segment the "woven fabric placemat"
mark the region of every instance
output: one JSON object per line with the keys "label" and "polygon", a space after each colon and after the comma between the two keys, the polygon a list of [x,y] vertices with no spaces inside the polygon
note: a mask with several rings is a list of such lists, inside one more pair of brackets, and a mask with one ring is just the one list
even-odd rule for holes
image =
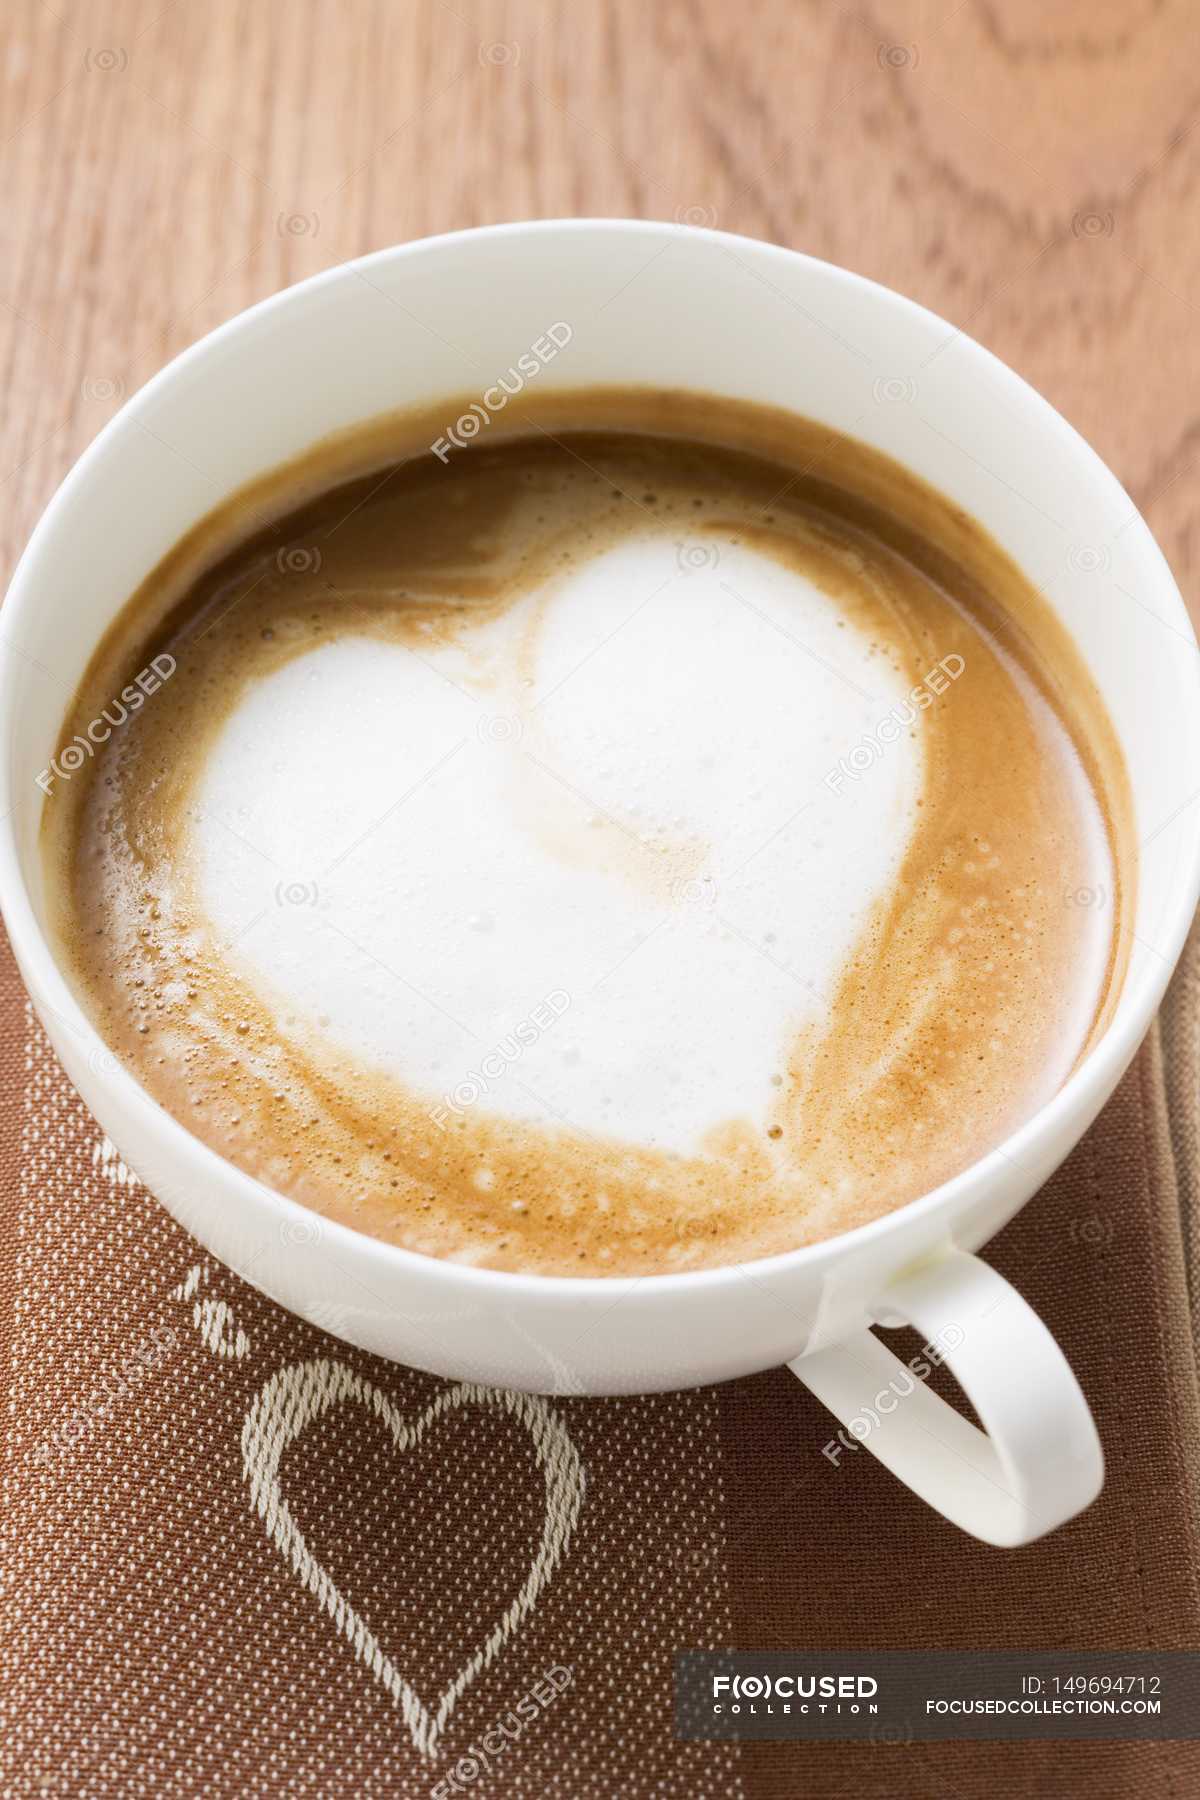
{"label": "woven fabric placemat", "polygon": [[[1104,1494],[1083,1517],[1026,1550],[994,1551],[945,1525],[863,1453],[828,1461],[829,1416],[784,1370],[707,1390],[619,1400],[507,1397],[438,1380],[365,1355],[273,1305],[206,1256],[146,1193],[86,1113],[46,1044],[7,956],[0,977],[0,1055],[6,1100],[0,1180],[0,1336],[7,1404],[3,1555],[7,1587],[0,1655],[0,1779],[11,1794],[419,1796],[466,1792],[473,1796],[918,1796],[1186,1796],[1200,1791],[1200,1747],[1189,1744],[683,1745],[672,1731],[672,1654],[680,1648],[1187,1648],[1200,1642],[1197,1537],[1200,1419],[1184,1238],[1194,1237],[1200,1113],[1195,1096],[1200,1005],[1200,940],[1185,961],[1159,1027],[1084,1144],[988,1253],[1043,1314],[1071,1358],[1095,1411],[1109,1462]],[[1167,1094],[1188,1099],[1168,1122]]]}

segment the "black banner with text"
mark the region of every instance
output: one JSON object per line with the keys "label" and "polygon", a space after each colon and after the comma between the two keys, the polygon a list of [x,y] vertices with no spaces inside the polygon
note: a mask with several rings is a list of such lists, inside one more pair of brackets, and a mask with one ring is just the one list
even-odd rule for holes
{"label": "black banner with text", "polygon": [[884,1743],[993,1739],[1191,1739],[1200,1737],[1200,1652],[830,1651],[745,1652],[688,1650],[675,1656],[675,1720],[677,1737],[694,1740],[863,1740]]}

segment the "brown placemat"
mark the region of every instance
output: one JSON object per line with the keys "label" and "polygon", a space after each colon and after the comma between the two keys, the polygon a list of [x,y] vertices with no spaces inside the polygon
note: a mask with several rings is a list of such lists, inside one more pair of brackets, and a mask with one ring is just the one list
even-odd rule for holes
{"label": "brown placemat", "polygon": [[[1082,1519],[1021,1552],[993,1551],[944,1525],[864,1454],[828,1462],[829,1417],[786,1371],[692,1393],[614,1400],[496,1398],[374,1359],[276,1308],[203,1254],[142,1189],[87,1115],[49,1050],[6,957],[0,981],[0,1055],[6,1100],[0,1180],[0,1337],[7,1405],[3,1551],[8,1586],[0,1651],[0,1778],[11,1795],[625,1796],[1088,1796],[1187,1796],[1200,1791],[1200,1747],[1191,1744],[683,1745],[671,1730],[671,1656],[677,1648],[1190,1647],[1200,1642],[1196,1544],[1200,1423],[1180,1210],[1157,1028],[1089,1138],[989,1252],[1060,1336],[1094,1407],[1109,1461],[1104,1494]],[[1167,1008],[1173,1090],[1194,1088],[1198,940]],[[1189,1207],[1197,1172],[1195,1119],[1176,1131]],[[538,1591],[522,1619],[504,1616],[530,1578]]]}

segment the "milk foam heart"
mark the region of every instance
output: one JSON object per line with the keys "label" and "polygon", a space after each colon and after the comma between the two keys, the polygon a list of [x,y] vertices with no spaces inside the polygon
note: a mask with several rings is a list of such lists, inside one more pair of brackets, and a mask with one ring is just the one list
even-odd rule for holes
{"label": "milk foam heart", "polygon": [[[492,1053],[479,1105],[512,1116],[691,1153],[730,1115],[764,1126],[798,1027],[828,1016],[837,979],[874,905],[890,890],[912,833],[923,776],[919,725],[899,735],[850,804],[826,779],[836,763],[907,699],[904,678],[811,578],[717,532],[691,568],[671,533],[647,531],[529,594],[501,616],[424,650],[348,636],[300,656],[246,692],[211,750],[192,825],[207,913],[270,993],[283,1031],[324,1034],[429,1098],[449,1103]],[[511,1056],[504,1046],[550,995],[556,1021]]]}

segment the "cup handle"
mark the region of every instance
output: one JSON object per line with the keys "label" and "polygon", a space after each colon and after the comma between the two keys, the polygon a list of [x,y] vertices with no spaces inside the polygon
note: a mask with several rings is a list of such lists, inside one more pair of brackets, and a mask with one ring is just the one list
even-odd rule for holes
{"label": "cup handle", "polygon": [[1097,1496],[1103,1481],[1103,1453],[1086,1399],[1054,1338],[1023,1298],[992,1268],[969,1253],[951,1248],[933,1262],[891,1282],[872,1309],[877,1319],[914,1326],[923,1336],[925,1363],[945,1362],[968,1396],[983,1426],[982,1431],[924,1384],[918,1359],[906,1365],[869,1330],[789,1363],[794,1373],[841,1421],[845,1431],[826,1447],[828,1455],[859,1442],[944,1517],[985,1542],[1008,1547],[1031,1542],[1081,1511]]}

